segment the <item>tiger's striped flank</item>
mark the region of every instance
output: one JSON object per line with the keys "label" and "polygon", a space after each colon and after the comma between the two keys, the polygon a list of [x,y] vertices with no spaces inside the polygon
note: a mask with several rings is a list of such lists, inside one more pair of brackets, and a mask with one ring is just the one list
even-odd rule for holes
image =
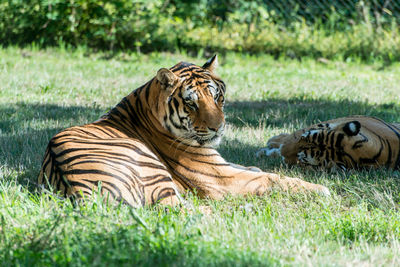
{"label": "tiger's striped flank", "polygon": [[226,87],[224,83],[214,72],[218,58],[214,56],[201,67],[189,63],[181,62],[169,69],[163,68],[159,70],[154,78],[125,97],[109,112],[93,123],[69,128],[55,135],[49,142],[38,179],[39,183],[46,187],[50,187],[62,195],[78,198],[89,197],[100,189],[101,194],[115,200],[124,202],[132,206],[141,206],[157,203],[176,205],[182,201],[180,194],[188,190],[195,190],[202,197],[220,199],[226,195],[262,194],[274,187],[295,191],[314,191],[329,194],[325,187],[305,182],[295,178],[281,177],[276,174],[266,173],[254,168],[248,168],[226,162],[213,147],[219,143],[224,131],[225,122],[223,110]]}

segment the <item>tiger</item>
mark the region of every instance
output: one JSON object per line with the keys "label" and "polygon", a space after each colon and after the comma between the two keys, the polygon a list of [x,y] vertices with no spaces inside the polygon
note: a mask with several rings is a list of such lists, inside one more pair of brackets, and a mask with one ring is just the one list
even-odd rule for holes
{"label": "tiger", "polygon": [[187,62],[181,62],[170,68],[161,68],[152,79],[126,96],[114,107],[97,121],[81,126],[70,127],[52,137],[46,149],[38,180],[42,188],[56,192],[62,196],[79,200],[85,200],[98,193],[105,198],[135,207],[157,204],[176,206],[184,201],[182,195],[188,192],[195,192],[200,198],[221,199],[229,195],[261,195],[275,188],[293,192],[316,192],[329,196],[329,191],[325,186],[314,184],[298,179],[264,172],[255,167],[246,167],[225,161],[215,148],[220,141],[225,129],[224,109],[226,85],[215,73],[218,62],[216,54],[201,67]]}
{"label": "tiger", "polygon": [[306,128],[298,130],[291,134],[284,133],[273,137],[267,141],[267,147],[259,150],[257,156],[265,155],[282,157],[284,162],[291,165],[298,164],[302,166],[307,166],[321,168],[325,168],[331,170],[344,170],[352,169],[385,167],[395,169],[399,169],[400,165],[400,123],[388,123],[379,118],[368,116],[356,115],[334,119],[316,124]]}

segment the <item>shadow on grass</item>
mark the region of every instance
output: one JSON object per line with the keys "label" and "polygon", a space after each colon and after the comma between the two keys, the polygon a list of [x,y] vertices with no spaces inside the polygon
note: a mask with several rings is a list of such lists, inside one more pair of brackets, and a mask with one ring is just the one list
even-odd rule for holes
{"label": "shadow on grass", "polygon": [[12,180],[16,179],[20,184],[25,185],[30,181],[35,181],[38,174],[45,149],[51,137],[55,134],[63,129],[72,125],[82,124],[99,118],[105,111],[97,107],[88,107],[76,106],[68,107],[51,104],[30,104],[20,103],[5,105],[0,105],[0,167],[6,169],[3,174],[4,178]]}
{"label": "shadow on grass", "polygon": [[0,105],[0,130],[2,134],[5,134],[13,132],[17,132],[22,128],[29,130],[29,129],[37,128],[42,128],[45,132],[50,128],[45,126],[47,125],[41,126],[41,122],[57,121],[61,124],[68,121],[72,121],[82,117],[88,118],[89,122],[92,119],[97,119],[105,111],[97,107],[68,106],[64,106],[52,104],[30,104],[19,102],[19,103],[7,105]]}
{"label": "shadow on grass", "polygon": [[[17,172],[17,181],[24,185],[26,180],[34,181],[39,171],[44,152],[50,138],[56,133],[63,129],[73,125],[79,125],[96,120],[106,111],[98,107],[66,106],[51,104],[29,104],[21,102],[16,104],[0,105],[0,167],[9,168],[11,173]],[[272,99],[265,101],[244,101],[228,102],[225,110],[227,117],[227,122],[236,127],[257,127],[263,122],[266,126],[279,127],[292,126],[296,128],[303,127],[316,122],[353,114],[371,115],[379,117],[389,122],[400,121],[400,105],[392,104],[377,105],[364,102],[319,100],[305,100],[295,98],[291,99]],[[243,143],[239,139],[234,142],[223,142],[218,150],[228,161],[246,165],[259,165],[253,154],[260,148]],[[15,174],[10,174],[9,177],[15,177]]]}
{"label": "shadow on grass", "polygon": [[284,127],[290,125],[296,127],[303,127],[318,122],[351,115],[365,115],[378,117],[388,122],[400,122],[400,105],[395,103],[383,104],[376,104],[364,102],[359,102],[347,100],[336,101],[320,99],[318,100],[301,99],[297,98],[289,99],[271,99],[264,101],[241,101],[227,102],[225,110],[227,117],[227,122],[237,127],[242,127],[246,126],[255,127],[259,126],[262,121],[266,126],[279,127]]}

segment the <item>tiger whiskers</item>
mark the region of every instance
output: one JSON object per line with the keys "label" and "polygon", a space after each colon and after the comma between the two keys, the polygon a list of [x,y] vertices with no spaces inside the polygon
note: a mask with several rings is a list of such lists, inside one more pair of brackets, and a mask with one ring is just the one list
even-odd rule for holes
{"label": "tiger whiskers", "polygon": [[[173,145],[175,148],[174,153],[174,157],[175,156],[178,150],[179,146],[183,144],[188,145],[183,142],[185,140],[179,137],[176,138],[174,139],[176,140],[172,140],[174,141],[170,144],[169,148],[172,149]],[[176,143],[176,147],[175,145]]]}

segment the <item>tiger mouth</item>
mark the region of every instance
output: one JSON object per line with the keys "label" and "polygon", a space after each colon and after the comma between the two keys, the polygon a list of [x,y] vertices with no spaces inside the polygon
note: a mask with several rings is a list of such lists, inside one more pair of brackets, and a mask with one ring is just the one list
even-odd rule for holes
{"label": "tiger mouth", "polygon": [[201,145],[209,144],[213,144],[214,142],[218,142],[222,135],[216,134],[210,137],[207,136],[207,137],[200,136],[198,135],[194,137],[194,141],[195,140]]}
{"label": "tiger mouth", "polygon": [[187,141],[192,142],[194,142],[193,141],[197,143],[201,146],[208,145],[214,146],[218,145],[223,134],[223,132],[207,133],[208,134],[196,133],[198,132],[195,133],[190,135],[185,138]]}

